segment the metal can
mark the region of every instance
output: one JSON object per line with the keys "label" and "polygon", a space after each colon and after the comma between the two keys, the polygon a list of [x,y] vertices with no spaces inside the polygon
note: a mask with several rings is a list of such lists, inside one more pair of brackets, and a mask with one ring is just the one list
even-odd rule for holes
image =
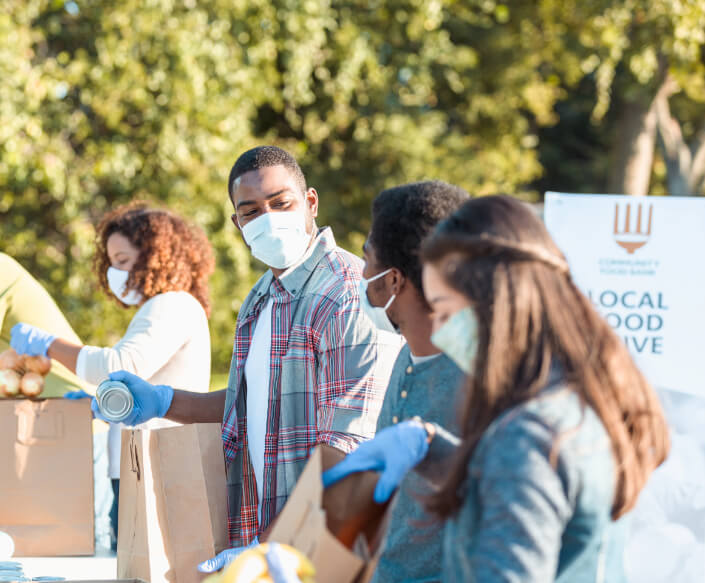
{"label": "metal can", "polygon": [[107,379],[99,384],[96,391],[96,399],[99,410],[105,419],[114,422],[119,422],[124,420],[133,411],[134,402],[132,394],[124,383]]}

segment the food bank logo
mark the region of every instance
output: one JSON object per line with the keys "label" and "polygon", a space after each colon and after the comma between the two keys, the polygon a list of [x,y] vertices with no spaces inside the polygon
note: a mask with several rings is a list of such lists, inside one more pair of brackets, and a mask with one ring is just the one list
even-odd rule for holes
{"label": "food bank logo", "polygon": [[647,243],[651,235],[652,229],[653,209],[653,205],[648,205],[648,211],[645,209],[646,205],[639,203],[628,203],[622,208],[623,212],[620,212],[620,206],[618,202],[615,206],[614,217],[614,227],[613,234],[616,243],[623,248],[630,254],[632,254]]}

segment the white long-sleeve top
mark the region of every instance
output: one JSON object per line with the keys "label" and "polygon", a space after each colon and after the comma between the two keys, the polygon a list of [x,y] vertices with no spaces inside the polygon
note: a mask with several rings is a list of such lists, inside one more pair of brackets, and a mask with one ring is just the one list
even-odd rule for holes
{"label": "white long-sleeve top", "polygon": [[[112,347],[84,346],[79,353],[76,368],[77,376],[93,384],[98,384],[112,372],[123,370],[133,373],[153,384],[166,384],[173,387],[198,392],[207,392],[209,388],[211,351],[208,323],[204,309],[194,296],[184,291],[164,293],[149,299],[136,312],[123,337]],[[119,478],[120,435],[119,426],[111,426],[109,440],[109,473],[111,478]],[[177,424],[161,419],[155,419],[140,427],[149,428],[171,426]]]}

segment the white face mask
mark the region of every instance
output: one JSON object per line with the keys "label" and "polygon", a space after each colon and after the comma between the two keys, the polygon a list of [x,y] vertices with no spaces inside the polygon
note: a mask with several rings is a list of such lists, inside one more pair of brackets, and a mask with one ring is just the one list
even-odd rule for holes
{"label": "white face mask", "polygon": [[126,284],[129,276],[129,272],[115,268],[111,266],[107,271],[107,275],[108,285],[110,289],[119,300],[125,304],[130,305],[138,305],[143,299],[143,295],[135,290],[130,290],[124,295]]}
{"label": "white face mask", "polygon": [[386,310],[390,307],[396,296],[394,293],[383,307],[375,307],[370,304],[367,294],[367,289],[369,283],[382,277],[392,269],[390,268],[368,279],[361,278],[359,286],[359,291],[362,310],[373,322],[378,329],[389,332],[399,333],[388,317]]}
{"label": "white face mask", "polygon": [[301,212],[288,211],[284,212],[267,212],[241,227],[243,236],[253,255],[268,266],[277,269],[286,269],[295,263],[305,254],[312,236],[306,232],[305,215]]}

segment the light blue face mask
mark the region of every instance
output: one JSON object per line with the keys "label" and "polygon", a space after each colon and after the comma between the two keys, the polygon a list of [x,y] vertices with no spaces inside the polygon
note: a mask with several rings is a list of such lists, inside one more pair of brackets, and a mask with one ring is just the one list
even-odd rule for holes
{"label": "light blue face mask", "polygon": [[467,374],[471,373],[477,353],[478,337],[477,333],[478,329],[477,318],[473,309],[468,306],[453,314],[431,337],[431,342],[457,364],[461,370]]}
{"label": "light blue face mask", "polygon": [[359,286],[359,291],[361,303],[361,307],[363,311],[372,321],[378,329],[388,332],[395,333],[399,333],[387,315],[387,309],[390,307],[396,296],[394,293],[383,307],[372,306],[367,295],[368,284],[373,281],[379,279],[391,271],[391,268],[388,269],[368,279],[361,278]]}

